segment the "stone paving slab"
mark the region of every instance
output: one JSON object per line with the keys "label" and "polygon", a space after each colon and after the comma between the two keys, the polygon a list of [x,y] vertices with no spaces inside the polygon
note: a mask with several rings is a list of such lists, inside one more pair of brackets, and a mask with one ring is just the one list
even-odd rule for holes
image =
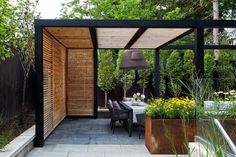
{"label": "stone paving slab", "polygon": [[142,133],[141,139],[139,139],[138,134],[138,128],[134,126],[134,130],[131,138],[130,136],[129,138],[127,130],[123,127],[123,125],[118,122],[117,121],[117,126],[113,135],[109,125],[110,121],[110,119],[66,119],[62,121],[62,122],[52,133],[47,139],[45,143],[48,144],[115,144],[136,145],[144,144],[144,131],[140,132]]}
{"label": "stone paving slab", "polygon": [[[35,148],[29,153],[27,157],[176,157],[176,155],[152,155],[148,152],[147,148],[143,145],[81,145],[61,144],[58,144],[54,145],[46,145],[42,148]],[[188,156],[181,155],[178,157],[186,157]]]}

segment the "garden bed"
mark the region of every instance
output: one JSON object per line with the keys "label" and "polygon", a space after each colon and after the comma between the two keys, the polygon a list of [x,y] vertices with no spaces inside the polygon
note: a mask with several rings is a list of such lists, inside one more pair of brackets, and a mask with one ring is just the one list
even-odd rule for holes
{"label": "garden bed", "polygon": [[9,121],[7,124],[0,126],[0,150],[7,144],[18,136],[22,133],[29,128],[34,125],[35,121],[34,111],[30,111],[26,113],[25,112],[23,124],[21,125],[20,126],[19,117],[17,117]]}

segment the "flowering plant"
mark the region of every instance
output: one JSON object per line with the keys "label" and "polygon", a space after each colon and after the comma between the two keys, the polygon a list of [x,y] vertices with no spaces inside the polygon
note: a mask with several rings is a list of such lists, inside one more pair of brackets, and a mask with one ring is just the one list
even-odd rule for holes
{"label": "flowering plant", "polygon": [[162,99],[164,98],[151,99],[149,100],[149,104],[145,111],[146,115],[151,118],[164,119],[186,118],[195,118],[196,111],[197,107],[194,100],[190,99],[187,97],[185,98],[171,98],[167,100]]}
{"label": "flowering plant", "polygon": [[141,100],[141,101],[145,99],[145,95],[139,93],[135,93],[134,95],[133,93],[133,97],[135,101],[140,100]]}
{"label": "flowering plant", "polygon": [[236,90],[231,90],[227,92],[220,91],[218,92],[214,92],[213,95],[214,100],[219,101],[235,101],[236,99]]}

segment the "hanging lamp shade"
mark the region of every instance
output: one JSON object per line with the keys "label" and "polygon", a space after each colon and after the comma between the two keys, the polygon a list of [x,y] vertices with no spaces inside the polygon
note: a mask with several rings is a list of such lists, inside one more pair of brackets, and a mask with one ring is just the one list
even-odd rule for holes
{"label": "hanging lamp shade", "polygon": [[146,69],[147,67],[147,65],[144,54],[143,53],[140,49],[132,49],[128,50],[125,50],[123,54],[122,55],[121,63],[120,65],[120,69],[126,70],[130,70],[135,69],[135,70],[142,69]]}

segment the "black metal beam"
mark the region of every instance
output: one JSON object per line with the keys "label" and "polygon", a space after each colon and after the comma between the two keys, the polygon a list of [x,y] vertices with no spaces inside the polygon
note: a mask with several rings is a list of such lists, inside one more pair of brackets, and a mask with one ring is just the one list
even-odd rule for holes
{"label": "black metal beam", "polygon": [[92,41],[93,45],[93,48],[96,49],[97,49],[98,45],[97,43],[97,39],[96,28],[92,27],[89,28],[89,29]]}
{"label": "black metal beam", "polygon": [[199,27],[204,28],[235,28],[236,26],[236,20],[73,20],[45,19],[38,19],[35,21],[35,25],[45,26],[52,27],[93,27],[100,28],[98,27],[109,28],[159,28],[195,28]]}
{"label": "black metal beam", "polygon": [[94,48],[93,51],[94,65],[94,118],[97,118],[97,112],[98,108],[97,99],[97,92],[98,86],[97,81],[98,73],[97,75],[98,67],[98,61],[97,52],[97,48]]}
{"label": "black metal beam", "polygon": [[147,29],[148,28],[139,28],[137,31],[126,45],[124,49],[129,49],[139,38]]}
{"label": "black metal beam", "polygon": [[198,20],[197,25],[198,28],[236,28],[236,20]]}
{"label": "black metal beam", "polygon": [[205,44],[204,49],[230,49],[231,50],[235,49],[236,51],[236,45],[206,45]]}
{"label": "black metal beam", "polygon": [[204,77],[204,32],[203,28],[196,28],[194,31],[194,56],[195,72],[195,78],[196,78],[200,79]]}
{"label": "black metal beam", "polygon": [[[173,49],[181,50],[190,49],[194,49],[194,45],[168,45],[164,47],[161,49],[166,50],[175,50]],[[204,49],[221,49],[236,50],[236,45],[204,45]]]}
{"label": "black metal beam", "polygon": [[37,147],[42,147],[44,144],[44,115],[43,96],[43,28],[40,26],[35,26],[35,84],[34,82],[35,96],[34,100],[35,106],[35,120],[36,128],[35,145]]}
{"label": "black metal beam", "polygon": [[35,21],[35,25],[39,25],[45,27],[86,27],[105,28],[192,28],[196,27],[198,21],[194,20],[88,20],[90,19],[84,20],[73,20],[47,19],[38,19]]}
{"label": "black metal beam", "polygon": [[187,31],[174,38],[163,44],[156,48],[159,49],[160,49],[170,44],[171,43],[172,43],[177,40],[182,38],[187,35],[193,32],[193,29],[191,29]]}
{"label": "black metal beam", "polygon": [[97,102],[97,90],[98,86],[97,83],[97,77],[98,63],[97,50],[98,46],[97,39],[96,28],[92,27],[89,28],[89,29],[93,45],[93,52],[94,68],[94,110],[93,117],[96,118],[97,118],[97,111],[98,107]]}
{"label": "black metal beam", "polygon": [[160,53],[159,51],[161,50],[157,49],[155,50],[155,54],[154,69],[154,97],[160,97]]}

